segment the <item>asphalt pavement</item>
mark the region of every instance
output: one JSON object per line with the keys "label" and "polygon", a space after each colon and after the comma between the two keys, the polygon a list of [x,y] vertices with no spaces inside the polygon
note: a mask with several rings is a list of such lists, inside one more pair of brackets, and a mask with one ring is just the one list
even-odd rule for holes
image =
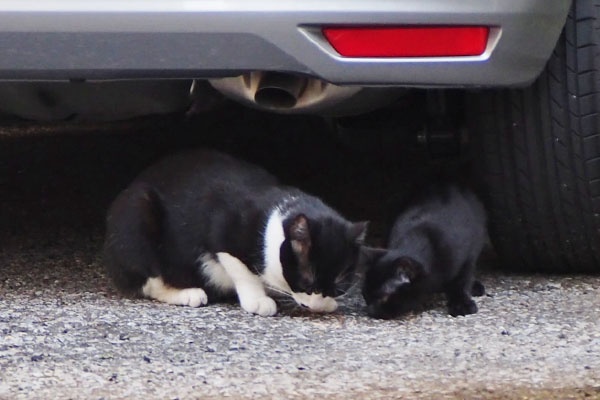
{"label": "asphalt pavement", "polygon": [[171,306],[144,299],[124,297],[113,289],[102,267],[103,216],[111,200],[146,164],[178,148],[201,145],[219,148],[260,163],[285,180],[320,196],[354,220],[372,219],[370,242],[380,244],[393,206],[430,161],[421,151],[405,148],[400,139],[377,134],[341,139],[320,119],[272,117],[236,109],[226,114],[187,123],[170,117],[95,127],[66,124],[39,127],[17,123],[0,128],[0,399],[234,398],[405,399],[581,399],[600,398],[600,276],[564,275],[560,276],[507,273],[490,250],[483,259],[480,274],[489,294],[477,299],[479,314],[455,318],[447,315],[442,297],[435,297],[422,313],[391,321],[369,319],[357,289],[341,300],[339,311],[328,315],[312,314],[281,300],[278,315],[267,318],[247,314],[234,303],[197,308]]}

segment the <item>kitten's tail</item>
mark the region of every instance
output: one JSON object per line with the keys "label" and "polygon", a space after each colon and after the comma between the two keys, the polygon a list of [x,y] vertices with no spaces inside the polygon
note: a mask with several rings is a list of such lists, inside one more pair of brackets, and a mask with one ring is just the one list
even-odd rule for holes
{"label": "kitten's tail", "polygon": [[162,237],[164,210],[160,196],[152,186],[145,184],[134,184],[122,192],[113,203],[109,210],[106,222],[106,237],[104,245],[104,263],[108,273],[115,285],[121,290],[127,292],[138,292],[149,277],[155,277],[160,275],[160,261],[157,253]]}

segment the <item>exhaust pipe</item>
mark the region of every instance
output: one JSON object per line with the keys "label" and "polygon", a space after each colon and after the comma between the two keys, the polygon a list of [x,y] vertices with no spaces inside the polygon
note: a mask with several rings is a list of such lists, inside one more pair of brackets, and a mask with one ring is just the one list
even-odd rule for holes
{"label": "exhaust pipe", "polygon": [[263,72],[257,71],[230,78],[210,79],[210,84],[225,96],[259,109],[290,114],[294,113],[317,114],[334,116],[356,114],[374,109],[395,99],[398,89],[392,88],[365,88],[357,86],[339,86],[314,78],[292,74],[276,72]]}
{"label": "exhaust pipe", "polygon": [[270,109],[289,109],[295,107],[299,98],[307,85],[308,79],[303,77],[279,73],[268,73],[263,75],[259,81],[258,86],[254,95],[254,99],[257,105]]}

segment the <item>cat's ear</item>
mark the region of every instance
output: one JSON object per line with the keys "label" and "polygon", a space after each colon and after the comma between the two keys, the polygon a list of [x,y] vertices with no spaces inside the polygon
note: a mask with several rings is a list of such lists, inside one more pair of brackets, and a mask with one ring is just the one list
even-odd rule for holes
{"label": "cat's ear", "polygon": [[393,276],[386,280],[384,284],[381,289],[382,302],[386,303],[388,301],[389,297],[404,287],[408,287],[411,283],[412,279],[404,268],[404,264],[399,260],[403,259],[401,258],[396,260],[394,266],[395,270]]}
{"label": "cat's ear", "polygon": [[396,259],[394,263],[395,267],[395,273],[397,277],[401,277],[409,282],[413,281],[419,277],[423,271],[423,267],[422,264],[412,258],[408,257],[401,257]]}
{"label": "cat's ear", "polygon": [[308,261],[308,254],[311,246],[311,242],[308,219],[304,214],[299,214],[294,218],[289,227],[289,235],[291,246],[294,252],[301,261]]}
{"label": "cat's ear", "polygon": [[387,280],[381,289],[381,300],[384,304],[388,301],[390,296],[392,295],[404,286],[410,284],[411,282],[405,274],[401,274],[396,276],[391,279]]}
{"label": "cat's ear", "polygon": [[352,242],[356,243],[360,245],[364,244],[366,237],[369,221],[363,221],[361,222],[353,223],[347,231],[348,239]]}

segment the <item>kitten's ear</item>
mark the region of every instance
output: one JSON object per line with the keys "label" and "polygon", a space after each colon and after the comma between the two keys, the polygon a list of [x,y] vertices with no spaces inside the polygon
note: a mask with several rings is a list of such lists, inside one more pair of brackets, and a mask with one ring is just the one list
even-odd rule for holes
{"label": "kitten's ear", "polygon": [[400,257],[394,261],[396,272],[396,276],[401,276],[408,280],[409,282],[413,281],[420,276],[423,271],[423,267],[422,264],[412,258],[408,257]]}
{"label": "kitten's ear", "polygon": [[299,214],[294,218],[289,227],[289,237],[291,242],[291,246],[295,254],[302,260],[308,260],[308,253],[310,249],[311,243],[308,218],[304,214]]}
{"label": "kitten's ear", "polygon": [[381,289],[382,298],[382,302],[387,302],[390,296],[394,294],[397,291],[403,286],[408,285],[412,282],[410,280],[405,274],[400,274],[391,279],[387,280]]}
{"label": "kitten's ear", "polygon": [[361,221],[363,222],[353,223],[348,230],[348,239],[352,242],[362,245],[366,239],[367,229],[369,221]]}

